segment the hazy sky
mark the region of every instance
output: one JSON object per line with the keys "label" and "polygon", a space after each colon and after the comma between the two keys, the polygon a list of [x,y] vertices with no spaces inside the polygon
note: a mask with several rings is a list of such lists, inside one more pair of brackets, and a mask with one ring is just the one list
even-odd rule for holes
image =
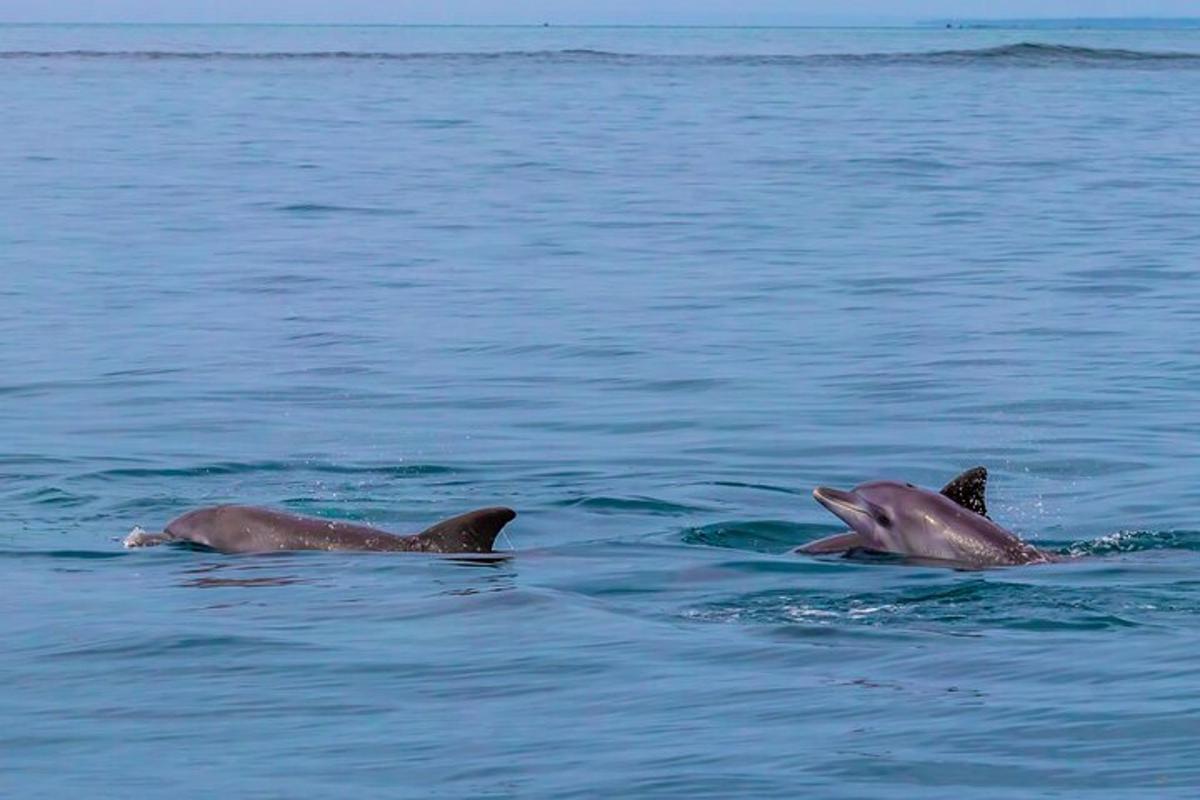
{"label": "hazy sky", "polygon": [[162,22],[352,22],[469,24],[476,23],[535,23],[545,21],[561,24],[803,24],[901,22],[934,18],[967,18],[1077,16],[1191,16],[1200,13],[1198,0],[961,0],[618,0],[0,0],[0,21]]}

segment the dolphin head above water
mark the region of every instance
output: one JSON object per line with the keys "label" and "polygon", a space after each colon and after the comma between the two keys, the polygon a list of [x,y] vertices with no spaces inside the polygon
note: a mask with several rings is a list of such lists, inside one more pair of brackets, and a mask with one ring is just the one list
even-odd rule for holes
{"label": "dolphin head above water", "polygon": [[863,483],[849,492],[821,486],[812,492],[815,499],[848,525],[872,550],[937,561],[970,568],[1019,564],[1048,560],[1047,556],[979,513],[943,494],[909,484],[889,481]]}

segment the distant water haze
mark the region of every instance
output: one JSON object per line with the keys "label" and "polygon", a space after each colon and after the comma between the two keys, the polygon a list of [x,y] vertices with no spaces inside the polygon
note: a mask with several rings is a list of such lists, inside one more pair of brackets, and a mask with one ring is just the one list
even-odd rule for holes
{"label": "distant water haze", "polygon": [[[903,24],[935,18],[972,19],[1015,18],[1106,18],[1130,16],[1131,4],[1112,0],[1059,0],[1055,2],[1012,0],[999,5],[988,0],[916,0],[907,3],[894,0],[863,0],[850,5],[830,0],[714,0],[700,4],[681,0],[615,0],[601,4],[584,0],[525,0],[515,3],[492,0],[451,0],[437,3],[375,0],[259,0],[253,3],[239,3],[228,0],[180,0],[168,4],[155,0],[118,0],[101,4],[79,0],[57,0],[51,4],[34,0],[9,0],[0,9],[0,21],[21,22],[205,22],[469,24],[589,24],[712,25],[778,25]],[[1177,18],[1197,15],[1195,4],[1181,0],[1147,0],[1136,5],[1136,15],[1141,18]]]}

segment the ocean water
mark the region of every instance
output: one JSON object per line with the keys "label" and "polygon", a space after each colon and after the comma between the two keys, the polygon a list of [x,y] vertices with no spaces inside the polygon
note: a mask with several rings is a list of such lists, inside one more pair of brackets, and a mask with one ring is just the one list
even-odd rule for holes
{"label": "ocean water", "polygon": [[[2,797],[780,797],[1062,798],[1195,797],[1200,783],[1200,415],[1200,32],[1182,30],[890,30],[5,26],[0,31],[0,789]],[[789,554],[795,546],[840,529],[809,492],[886,476],[935,486],[975,463],[990,467],[992,516],[1041,546],[1080,556],[1059,564],[973,573]],[[507,503],[521,513],[498,544],[512,556],[485,565],[411,554],[287,554],[244,558],[175,550],[123,551],[118,540],[136,524],[151,529],[189,508],[231,500],[412,530],[472,507]]]}

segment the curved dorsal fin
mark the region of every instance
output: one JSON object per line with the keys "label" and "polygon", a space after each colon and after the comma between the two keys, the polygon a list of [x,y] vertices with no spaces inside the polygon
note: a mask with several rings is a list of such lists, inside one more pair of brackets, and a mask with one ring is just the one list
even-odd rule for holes
{"label": "curved dorsal fin", "polygon": [[986,498],[987,471],[985,467],[980,466],[965,471],[953,479],[941,489],[941,493],[963,507],[982,516],[987,517]]}
{"label": "curved dorsal fin", "polygon": [[516,516],[516,512],[506,507],[492,507],[473,511],[441,521],[413,537],[421,543],[423,550],[446,553],[485,553],[492,552],[493,543],[502,528]]}

